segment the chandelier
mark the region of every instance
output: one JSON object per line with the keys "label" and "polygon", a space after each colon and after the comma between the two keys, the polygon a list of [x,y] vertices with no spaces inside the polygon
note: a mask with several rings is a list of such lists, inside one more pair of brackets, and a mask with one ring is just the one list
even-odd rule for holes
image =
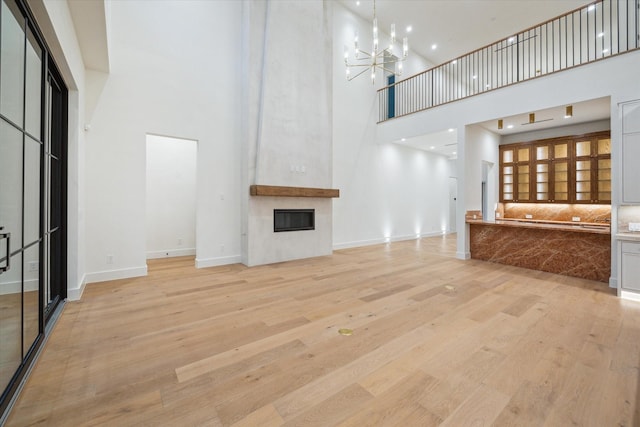
{"label": "chandelier", "polygon": [[[373,26],[372,33],[373,37],[372,48],[370,52],[359,49],[358,32],[356,31],[354,37],[354,57],[353,62],[350,62],[349,48],[345,45],[344,52],[344,58],[346,69],[346,77],[349,82],[368,71],[370,71],[371,80],[373,85],[375,83],[376,71],[379,69],[398,76],[402,75],[402,62],[405,61],[408,55],[408,38],[404,37],[402,41],[402,51],[401,56],[394,55],[394,46],[396,42],[396,37],[395,24],[391,24],[390,39],[389,46],[381,50],[379,48],[379,35],[377,21],[375,0],[373,2]],[[354,69],[355,73],[352,75],[351,70]]]}

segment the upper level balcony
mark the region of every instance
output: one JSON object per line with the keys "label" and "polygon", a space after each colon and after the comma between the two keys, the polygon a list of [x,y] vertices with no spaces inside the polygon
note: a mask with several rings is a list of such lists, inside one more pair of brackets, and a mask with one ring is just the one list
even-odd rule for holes
{"label": "upper level balcony", "polygon": [[413,76],[378,90],[378,123],[404,116],[536,78],[570,69],[640,49],[640,0],[602,0],[555,18]]}

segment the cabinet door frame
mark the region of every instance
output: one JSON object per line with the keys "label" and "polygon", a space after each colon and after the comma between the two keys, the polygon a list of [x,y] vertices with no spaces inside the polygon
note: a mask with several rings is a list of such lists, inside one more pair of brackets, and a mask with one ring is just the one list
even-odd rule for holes
{"label": "cabinet door frame", "polygon": [[[598,160],[611,159],[611,154],[597,154],[598,141],[604,139],[610,139],[610,131],[601,131],[581,135],[565,136],[503,145],[499,146],[500,166],[499,186],[500,184],[499,199],[500,203],[553,203],[576,204],[610,204],[612,200],[600,200],[598,188]],[[577,161],[588,161],[590,166],[589,200],[577,200]],[[555,193],[556,164],[567,162],[567,189],[568,195],[566,200],[557,200]],[[548,164],[548,199],[537,200],[537,164]],[[526,164],[529,168],[529,199],[520,199],[518,192],[519,185],[518,178],[518,168]],[[505,166],[513,166],[513,200],[504,200],[504,182],[503,171]],[[577,156],[576,143],[589,141],[590,152],[588,156]],[[548,160],[536,160],[537,147],[548,146]],[[518,159],[518,150],[529,146],[529,162]],[[567,157],[556,158],[556,147],[567,144]],[[505,150],[514,150],[513,162],[506,163],[502,157]]]}

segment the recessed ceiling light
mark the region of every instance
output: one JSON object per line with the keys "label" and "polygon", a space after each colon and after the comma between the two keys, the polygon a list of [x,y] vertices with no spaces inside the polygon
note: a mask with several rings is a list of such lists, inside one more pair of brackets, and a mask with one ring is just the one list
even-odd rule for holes
{"label": "recessed ceiling light", "polygon": [[435,43],[431,45],[431,49],[433,50],[437,49],[437,43],[436,45]]}
{"label": "recessed ceiling light", "polygon": [[406,32],[411,32],[412,30],[412,26],[410,25],[406,27]]}
{"label": "recessed ceiling light", "polygon": [[448,131],[448,132],[452,132],[455,130],[453,128],[449,128]]}
{"label": "recessed ceiling light", "polygon": [[472,77],[473,79],[477,79],[477,75],[473,75]]}
{"label": "recessed ceiling light", "polygon": [[454,150],[452,154],[454,154],[454,155],[458,153],[455,151]]}
{"label": "recessed ceiling light", "polygon": [[515,126],[511,125],[508,125],[507,128],[509,129],[511,129]]}
{"label": "recessed ceiling light", "polygon": [[433,150],[436,148],[433,146],[431,146],[430,149]]}
{"label": "recessed ceiling light", "polygon": [[360,1],[356,1],[356,5],[359,6],[360,5]]}
{"label": "recessed ceiling light", "polygon": [[406,138],[401,138],[401,140],[402,142],[406,141]]}

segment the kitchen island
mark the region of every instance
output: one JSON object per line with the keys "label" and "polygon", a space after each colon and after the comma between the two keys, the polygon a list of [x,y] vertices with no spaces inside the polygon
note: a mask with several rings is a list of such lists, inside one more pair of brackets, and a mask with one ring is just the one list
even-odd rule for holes
{"label": "kitchen island", "polygon": [[466,219],[470,229],[470,246],[471,258],[564,275],[588,279],[608,283],[610,275],[611,249],[610,225],[598,223],[576,223],[557,221],[541,221],[508,219],[489,221]]}

